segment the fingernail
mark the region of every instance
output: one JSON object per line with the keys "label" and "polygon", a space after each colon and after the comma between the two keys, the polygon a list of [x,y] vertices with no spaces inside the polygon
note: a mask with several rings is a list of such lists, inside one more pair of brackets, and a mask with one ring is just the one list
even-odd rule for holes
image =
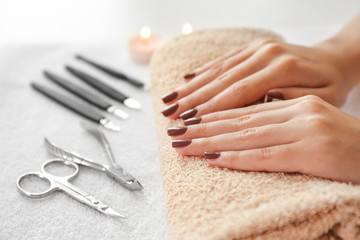
{"label": "fingernail", "polygon": [[174,140],[172,143],[172,147],[175,148],[180,147],[184,147],[190,145],[192,141],[190,140]]}
{"label": "fingernail", "polygon": [[196,74],[193,72],[190,73],[184,75],[185,80],[186,79],[194,77]]}
{"label": "fingernail", "polygon": [[176,136],[184,134],[187,130],[187,127],[170,127],[172,128],[168,128],[167,132],[169,136]]}
{"label": "fingernail", "polygon": [[170,105],[163,110],[162,109],[162,114],[166,117],[174,113],[178,109],[179,105],[177,103],[173,103],[175,104]]}
{"label": "fingernail", "polygon": [[170,102],[175,99],[178,95],[178,93],[176,92],[171,92],[171,93],[164,95],[161,97],[164,103],[166,103]]}
{"label": "fingernail", "polygon": [[283,95],[284,94],[282,94],[278,92],[268,92],[265,97],[264,101],[265,103],[268,102],[272,102],[274,100],[283,100],[285,99]]}
{"label": "fingernail", "polygon": [[201,117],[197,118],[191,118],[187,119],[184,121],[184,125],[187,126],[196,124],[200,123],[202,119],[201,118]]}
{"label": "fingernail", "polygon": [[181,113],[179,117],[183,119],[184,120],[191,118],[193,118],[196,114],[198,111],[197,109],[191,109],[189,110],[188,110],[182,113],[182,115]]}
{"label": "fingernail", "polygon": [[216,159],[220,157],[220,152],[205,152],[204,156],[206,160],[207,159],[213,160]]}

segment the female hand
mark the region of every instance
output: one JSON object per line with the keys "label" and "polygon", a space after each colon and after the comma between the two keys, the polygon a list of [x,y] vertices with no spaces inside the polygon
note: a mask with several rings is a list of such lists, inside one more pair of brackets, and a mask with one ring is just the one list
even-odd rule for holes
{"label": "female hand", "polygon": [[314,96],[305,96],[293,100],[279,101],[203,115],[200,124],[182,127],[168,128],[168,134],[174,138],[173,145],[177,152],[183,155],[204,155],[210,165],[248,171],[291,172],[295,172],[347,182],[360,183],[360,120],[350,115]]}
{"label": "female hand", "polygon": [[180,117],[185,119],[213,112],[245,106],[255,102],[267,95],[266,101],[270,101],[273,96],[285,99],[291,99],[310,94],[315,95],[336,106],[343,105],[349,92],[357,83],[360,79],[360,34],[357,30],[360,24],[360,15],[334,38],[312,47],[299,46],[272,40],[258,40],[245,45],[236,50],[205,65],[184,76],[189,81],[172,92],[163,96],[163,100],[168,106],[161,112],[167,117],[174,119]]}

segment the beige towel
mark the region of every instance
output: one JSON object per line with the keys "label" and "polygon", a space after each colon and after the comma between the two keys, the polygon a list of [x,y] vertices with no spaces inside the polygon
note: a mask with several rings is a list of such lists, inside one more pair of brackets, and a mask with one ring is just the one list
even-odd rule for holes
{"label": "beige towel", "polygon": [[165,192],[168,229],[169,240],[255,239],[360,239],[360,187],[316,178],[298,174],[244,172],[210,167],[202,157],[183,157],[177,154],[171,147],[171,141],[165,132],[168,127],[182,124],[180,120],[171,121],[163,117],[159,112],[165,107],[159,96],[169,92],[179,85],[184,84],[183,75],[206,62],[219,56],[245,42],[258,38],[281,38],[276,35],[265,31],[240,29],[225,29],[197,32],[189,36],[183,36],[173,39],[155,53],[151,62],[152,91],[160,149],[161,167]]}

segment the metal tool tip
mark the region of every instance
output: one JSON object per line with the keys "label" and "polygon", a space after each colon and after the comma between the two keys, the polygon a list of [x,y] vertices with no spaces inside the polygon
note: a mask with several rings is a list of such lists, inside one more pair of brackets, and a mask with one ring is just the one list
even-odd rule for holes
{"label": "metal tool tip", "polygon": [[127,119],[129,117],[128,113],[125,112],[120,109],[115,107],[116,106],[111,106],[107,109],[107,113],[108,112],[122,119]]}
{"label": "metal tool tip", "polygon": [[121,130],[120,126],[119,126],[113,122],[105,118],[104,118],[100,120],[100,124],[107,129],[114,131],[119,131]]}
{"label": "metal tool tip", "polygon": [[127,217],[121,214],[114,210],[109,207],[110,208],[108,208],[104,211],[107,215],[115,217],[127,219]]}
{"label": "metal tool tip", "polygon": [[136,100],[131,98],[127,98],[124,102],[124,106],[125,105],[130,108],[135,109],[141,109],[142,106],[141,103]]}

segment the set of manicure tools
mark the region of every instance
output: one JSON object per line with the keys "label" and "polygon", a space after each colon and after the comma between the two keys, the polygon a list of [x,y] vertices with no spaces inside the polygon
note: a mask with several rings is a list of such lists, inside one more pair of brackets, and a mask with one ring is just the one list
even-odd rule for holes
{"label": "set of manicure tools", "polygon": [[[90,91],[85,88],[70,81],[58,75],[45,70],[44,72],[45,77],[71,93],[82,99],[71,98],[59,92],[53,90],[39,83],[33,82],[30,85],[36,90],[80,115],[90,120],[99,124],[105,128],[115,131],[119,131],[121,127],[104,116],[101,112],[96,109],[92,108],[89,104],[94,106],[99,109],[107,112],[121,119],[128,119],[128,114],[101,96]],[[119,102],[128,108],[137,110],[141,109],[141,104],[136,100],[126,95],[118,90],[95,77],[76,68],[70,66],[66,66],[65,69],[74,76],[99,92]],[[145,84],[121,72],[102,65],[77,54],[76,59],[80,60],[101,71],[115,78],[125,81],[138,88],[144,88]]]}
{"label": "set of manicure tools", "polygon": [[[41,167],[41,172],[29,172],[22,175],[17,179],[17,187],[20,193],[31,198],[42,198],[47,196],[56,191],[62,191],[71,197],[85,204],[106,215],[115,217],[126,218],[124,215],[119,213],[93,196],[73,185],[69,182],[79,173],[79,165],[85,166],[101,172],[105,173],[125,188],[131,191],[142,190],[143,188],[139,181],[117,164],[106,137],[98,125],[87,122],[82,122],[81,125],[99,141],[105,149],[110,165],[104,165],[84,157],[74,152],[68,151],[54,144],[45,138],[44,142],[47,150],[57,158],[45,162]],[[30,178],[39,178],[47,182],[49,186],[48,189],[42,192],[34,192],[26,190],[23,184]],[[56,166],[59,164],[69,166],[74,169],[73,173],[67,176],[58,176],[47,170],[50,165]]]}

